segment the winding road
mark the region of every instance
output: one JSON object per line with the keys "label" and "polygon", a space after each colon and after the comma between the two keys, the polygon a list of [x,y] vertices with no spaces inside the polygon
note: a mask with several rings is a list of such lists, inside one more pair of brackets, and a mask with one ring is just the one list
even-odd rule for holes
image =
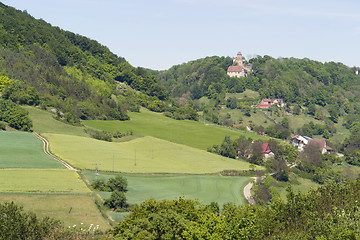
{"label": "winding road", "polygon": [[[253,187],[254,183],[254,181],[251,181],[244,187],[243,192],[246,199],[250,205],[255,205],[256,203],[254,199],[251,195],[251,188]],[[256,182],[256,178],[255,177],[251,177],[255,180]]]}
{"label": "winding road", "polygon": [[33,134],[34,135],[43,142],[43,149],[44,153],[54,159],[59,162],[68,169],[71,170],[75,170],[71,165],[66,162],[50,152],[49,149],[49,143],[46,139],[36,132],[32,132]]}
{"label": "winding road", "polygon": [[257,182],[260,180],[262,180],[266,177],[264,176],[260,176],[262,177],[253,177],[251,178],[255,180],[250,181],[244,188],[243,192],[246,199],[250,205],[255,205],[256,203],[254,199],[251,194],[251,188],[253,187],[254,183],[255,182],[253,181]]}

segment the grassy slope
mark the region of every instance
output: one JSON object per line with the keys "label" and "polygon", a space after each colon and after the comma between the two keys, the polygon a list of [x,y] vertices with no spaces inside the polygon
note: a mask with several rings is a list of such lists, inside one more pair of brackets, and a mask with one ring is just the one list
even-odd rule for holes
{"label": "grassy slope", "polygon": [[[225,202],[232,202],[239,205],[244,203],[245,201],[242,194],[242,190],[245,184],[249,181],[249,177],[235,177],[219,176],[183,175],[125,175],[128,181],[128,191],[126,195],[129,203],[141,203],[144,199],[155,198],[156,200],[167,199],[175,199],[181,196],[191,199],[197,199],[207,204],[208,204],[214,201],[219,203],[221,207]],[[94,173],[87,172],[86,175],[89,178],[90,182],[94,181]],[[108,179],[112,175],[104,175],[100,174],[99,178]],[[101,193],[105,198],[110,197],[110,193]]]}
{"label": "grassy slope", "polygon": [[177,143],[204,150],[215,144],[221,144],[225,136],[231,136],[233,140],[241,135],[246,135],[255,138],[261,138],[259,136],[249,133],[238,131],[223,127],[215,126],[208,126],[198,122],[187,120],[183,120],[181,121],[172,119],[165,117],[161,114],[155,113],[142,109],[141,113],[129,113],[131,120],[129,121],[102,121],[90,120],[82,122],[87,126],[98,129],[112,132],[116,131],[127,132],[132,131],[135,133],[150,136]]}
{"label": "grassy slope", "polygon": [[[100,230],[107,230],[109,227],[105,220],[101,217],[91,196],[89,195],[59,195],[53,194],[49,195],[37,194],[0,194],[0,201],[13,201],[23,207],[25,211],[35,212],[40,217],[50,217],[63,221],[65,227],[76,225],[81,226],[80,222],[84,223],[83,227],[88,228],[91,224],[100,225]],[[70,208],[71,208],[71,212],[69,213]]]}
{"label": "grassy slope", "polygon": [[159,139],[154,138],[149,136],[122,143],[108,142],[82,137],[57,134],[44,134],[51,141],[51,150],[65,160],[77,167],[84,169],[95,169],[95,163],[100,164],[99,169],[103,170],[133,173],[195,173],[197,174],[218,172],[225,169],[244,170],[249,170],[249,163],[243,161],[226,158],[197,149],[188,147],[184,145],[172,143]]}
{"label": "grassy slope", "polygon": [[256,99],[260,97],[260,94],[258,92],[251,90],[248,89],[243,92],[241,93],[226,93],[226,99],[232,97],[234,97],[238,99],[241,99],[245,97],[252,98]]}
{"label": "grassy slope", "polygon": [[[242,111],[239,109],[231,109],[227,108],[220,111],[220,116],[223,117],[228,113],[231,115],[231,119],[233,120],[234,124],[248,125],[252,122],[256,125],[261,125],[266,128],[267,127],[273,124],[274,124],[273,121],[266,117],[266,116],[262,111],[257,109],[255,113],[251,112],[251,116],[249,117],[244,115]],[[243,119],[242,123],[239,123],[239,119]]]}
{"label": "grassy slope", "polygon": [[55,119],[54,118],[55,114],[52,113],[47,111],[41,110],[41,109],[28,106],[24,106],[24,108],[28,111],[31,118],[33,122],[33,130],[41,134],[44,133],[56,133],[73,135],[80,136],[88,136],[84,131],[84,127],[79,127],[66,124]]}
{"label": "grassy slope", "polygon": [[52,158],[46,155],[43,151],[42,146],[42,142],[30,133],[22,132],[10,132],[0,131],[0,168],[59,168],[61,169],[65,167]]}
{"label": "grassy slope", "polygon": [[65,169],[2,169],[0,172],[0,192],[5,193],[72,193],[89,193],[90,191],[85,184],[80,178],[78,174],[74,171],[69,170]]}

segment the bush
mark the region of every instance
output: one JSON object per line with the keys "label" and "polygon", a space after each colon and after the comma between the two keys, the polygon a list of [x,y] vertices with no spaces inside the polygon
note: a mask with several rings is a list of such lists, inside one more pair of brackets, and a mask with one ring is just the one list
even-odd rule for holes
{"label": "bush", "polygon": [[112,142],[112,134],[108,132],[102,131],[90,130],[86,130],[87,133],[90,134],[91,137],[96,139],[99,140],[105,141]]}
{"label": "bush", "polygon": [[93,188],[99,191],[108,191],[109,189],[106,184],[104,180],[105,179],[96,179],[91,185]]}
{"label": "bush", "polygon": [[107,187],[112,191],[119,191],[123,192],[127,191],[127,179],[124,177],[120,175],[118,175],[114,178],[109,179],[107,183]]}
{"label": "bush", "polygon": [[19,130],[28,131],[30,130],[32,126],[32,122],[28,115],[28,112],[24,109],[9,100],[0,99],[0,121],[4,121],[8,123],[10,127],[12,127]]}
{"label": "bush", "polygon": [[113,191],[110,198],[105,200],[104,205],[114,209],[118,211],[122,209],[127,207],[126,198],[125,193],[120,191],[114,190],[116,191]]}
{"label": "bush", "polygon": [[6,123],[1,121],[0,122],[0,129],[2,130],[6,130]]}

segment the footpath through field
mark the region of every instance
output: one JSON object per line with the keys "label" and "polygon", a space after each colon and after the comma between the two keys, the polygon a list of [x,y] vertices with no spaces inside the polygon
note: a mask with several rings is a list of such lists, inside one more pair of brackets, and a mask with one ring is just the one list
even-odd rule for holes
{"label": "footpath through field", "polygon": [[34,130],[33,135],[34,135],[43,142],[43,150],[45,154],[51,157],[62,164],[64,166],[68,169],[71,170],[75,170],[72,166],[63,160],[59,158],[53,154],[49,151],[49,143],[46,139],[36,132]]}

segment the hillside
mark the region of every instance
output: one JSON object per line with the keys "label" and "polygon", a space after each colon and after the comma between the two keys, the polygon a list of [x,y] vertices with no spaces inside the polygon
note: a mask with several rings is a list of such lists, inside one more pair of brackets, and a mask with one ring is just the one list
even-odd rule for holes
{"label": "hillside", "polygon": [[[319,62],[308,59],[282,58],[276,59],[269,56],[258,56],[247,61],[252,64],[252,70],[248,77],[239,78],[235,77],[229,77],[226,73],[229,66],[233,65],[233,60],[229,57],[218,57],[214,56],[174,66],[168,70],[156,73],[160,82],[164,84],[173,97],[186,97],[195,100],[205,96],[212,99],[217,99],[223,102],[225,97],[225,93],[240,93],[247,89],[259,92],[261,98],[283,98],[287,104],[298,104],[304,106],[311,104],[317,104],[322,106],[335,104],[341,107],[345,102],[346,107],[359,109],[360,83],[360,76],[356,75],[356,69],[348,67],[341,63],[330,62],[326,63]],[[345,107],[344,111],[348,112],[350,110]]]}
{"label": "hillside", "polygon": [[[164,88],[158,83],[156,78],[148,74],[140,68],[133,68],[124,58],[114,55],[108,48],[89,38],[63,30],[58,27],[54,27],[42,20],[37,20],[27,13],[15,9],[0,3],[0,90],[3,98],[11,100],[16,103],[32,105],[40,105],[44,108],[54,108],[58,112],[59,117],[70,123],[77,123],[80,119],[111,119],[124,120],[128,119],[126,112],[130,110],[135,110],[139,108],[139,102],[146,106],[154,100],[163,100],[167,98],[167,94]],[[119,86],[119,82],[125,82],[139,92],[131,91],[125,91]]]}

